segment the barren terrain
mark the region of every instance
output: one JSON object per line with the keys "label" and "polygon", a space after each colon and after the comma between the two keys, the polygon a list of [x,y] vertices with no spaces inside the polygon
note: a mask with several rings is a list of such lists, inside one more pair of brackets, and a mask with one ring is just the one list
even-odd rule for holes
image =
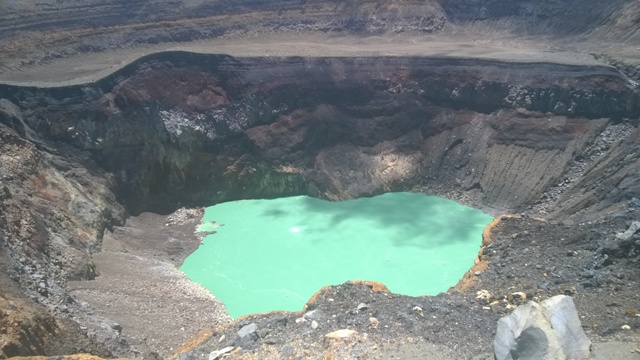
{"label": "barren terrain", "polygon": [[[619,238],[640,216],[640,6],[637,1],[414,0],[329,2],[320,0],[226,1],[11,1],[0,1],[0,357],[88,353],[103,357],[210,359],[223,348],[231,359],[415,359],[490,359],[497,320],[525,301],[563,294],[572,295],[597,359],[640,359],[640,233]],[[498,216],[486,230],[477,262],[457,286],[438,296],[410,297],[389,293],[381,283],[356,281],[322,288],[300,312],[259,314],[232,321],[215,295],[188,281],[176,268],[199,245],[201,234],[194,233],[203,206],[236,199],[304,194],[335,200],[402,190],[444,196]]]}
{"label": "barren terrain", "polygon": [[[207,54],[225,54],[238,57],[378,57],[382,56],[397,57],[417,57],[468,58],[520,62],[545,62],[578,65],[603,65],[604,61],[599,61],[594,58],[595,51],[587,43],[573,50],[566,49],[560,50],[562,45],[544,42],[506,37],[499,39],[448,39],[420,36],[411,37],[389,36],[360,37],[346,36],[327,37],[314,35],[295,37],[285,35],[280,36],[271,36],[243,39],[217,39],[196,41],[184,43],[165,43],[154,45],[146,45],[128,49],[107,50],[99,53],[75,55],[26,65],[16,64],[16,60],[8,60],[4,68],[0,69],[0,82],[13,85],[46,87],[74,85],[93,82],[110,74],[144,56],[164,51],[183,51]],[[640,59],[640,50],[626,54]]]}

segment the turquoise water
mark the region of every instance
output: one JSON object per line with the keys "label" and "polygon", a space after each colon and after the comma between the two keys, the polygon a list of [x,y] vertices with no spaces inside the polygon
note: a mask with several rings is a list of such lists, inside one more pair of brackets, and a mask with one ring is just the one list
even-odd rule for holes
{"label": "turquoise water", "polygon": [[388,193],[380,196],[337,202],[330,202],[303,196],[265,200],[245,200],[219,204],[206,209],[201,230],[217,232],[206,237],[202,245],[186,259],[181,269],[193,281],[203,285],[225,304],[230,315],[235,318],[247,314],[277,310],[300,311],[310,297],[323,286],[338,284],[357,279],[383,282],[392,292],[411,296],[432,295],[445,291],[456,283],[472,265],[480,247],[482,229],[493,219],[489,215],[447,199],[410,193]]}

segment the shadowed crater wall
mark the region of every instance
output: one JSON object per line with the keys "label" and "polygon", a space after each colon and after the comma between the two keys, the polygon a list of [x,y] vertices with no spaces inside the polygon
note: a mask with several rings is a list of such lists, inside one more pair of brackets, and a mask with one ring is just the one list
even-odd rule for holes
{"label": "shadowed crater wall", "polygon": [[[9,126],[27,128],[41,139],[69,144],[81,151],[89,152],[98,165],[116,176],[119,197],[134,214],[145,210],[167,212],[182,206],[206,205],[235,199],[305,194],[331,199],[345,199],[399,190],[423,189],[432,194],[451,197],[473,205],[502,210],[524,210],[539,201],[578,163],[609,126],[639,116],[638,96],[615,68],[600,66],[578,66],[543,63],[522,63],[435,58],[234,58],[226,56],[173,52],[148,56],[96,83],[62,88],[32,88],[0,87],[0,95],[20,108],[23,124],[4,120]],[[572,214],[589,205],[607,206],[622,200],[607,190],[596,199],[581,186],[582,205],[571,209]],[[635,162],[634,139],[618,138],[606,149],[628,154],[628,162]],[[584,169],[582,182],[599,183],[603,177]],[[622,171],[613,161],[605,164],[610,174]],[[635,175],[626,170],[621,179]]]}

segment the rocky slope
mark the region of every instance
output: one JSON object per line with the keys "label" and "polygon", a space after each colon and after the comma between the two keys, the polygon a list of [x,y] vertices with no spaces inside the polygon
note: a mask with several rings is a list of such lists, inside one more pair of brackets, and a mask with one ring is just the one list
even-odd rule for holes
{"label": "rocky slope", "polygon": [[[95,277],[90,253],[99,250],[103,229],[122,222],[124,203],[133,214],[145,211],[169,212],[181,206],[196,206],[243,198],[306,194],[337,200],[391,191],[412,189],[453,198],[493,212],[524,212],[578,221],[627,208],[630,199],[638,196],[638,132],[636,128],[640,107],[633,83],[614,68],[606,66],[581,66],[434,58],[246,58],[173,52],[149,56],[93,84],[45,89],[1,85],[3,139],[3,226],[9,274],[30,294],[56,312],[87,322],[83,312],[67,305],[74,298],[66,292],[66,281]],[[123,351],[119,337],[88,331],[89,336],[116,351]],[[486,350],[487,339],[472,344]],[[120,325],[106,321],[98,322],[117,329]],[[479,322],[492,327],[494,317]]]}
{"label": "rocky slope", "polygon": [[[124,209],[116,202],[112,192],[113,180],[76,151],[65,152],[65,147],[60,147],[60,152],[41,151],[34,142],[25,139],[4,124],[0,124],[0,187],[2,194],[0,201],[0,254],[2,266],[0,304],[0,347],[2,356],[28,355],[50,353],[90,352],[105,356],[111,354],[107,348],[88,339],[78,324],[65,315],[75,301],[66,294],[65,283],[67,279],[95,278],[96,274],[91,253],[100,249],[103,232],[115,222],[123,222]],[[7,112],[2,112],[3,119],[7,119]]]}
{"label": "rocky slope", "polygon": [[307,193],[335,200],[423,186],[441,194],[457,191],[475,193],[471,200],[480,205],[514,211],[539,199],[564,173],[610,123],[638,117],[640,106],[632,85],[613,68],[443,59],[387,58],[307,58],[255,59],[173,52],[150,56],[94,84],[54,89],[0,88],[1,95],[24,109],[24,126],[51,140],[64,142],[91,153],[93,160],[117,177],[121,200],[135,213],[146,210],[169,211],[185,205],[196,206],[234,199]]}

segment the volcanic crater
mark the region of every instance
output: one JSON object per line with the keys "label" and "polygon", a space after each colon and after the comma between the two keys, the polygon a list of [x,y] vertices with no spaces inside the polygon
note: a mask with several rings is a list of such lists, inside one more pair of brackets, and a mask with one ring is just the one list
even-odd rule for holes
{"label": "volcanic crater", "polygon": [[[491,344],[497,320],[522,302],[565,293],[574,297],[584,327],[594,344],[594,356],[634,356],[638,343],[640,234],[619,238],[637,219],[640,206],[640,98],[636,57],[627,55],[637,27],[625,22],[634,5],[621,0],[598,6],[600,18],[583,9],[573,14],[590,26],[568,21],[567,7],[514,2],[511,8],[496,0],[477,8],[460,1],[430,2],[428,8],[403,0],[378,8],[365,1],[329,11],[325,2],[280,1],[280,10],[255,3],[196,11],[207,6],[185,2],[185,19],[175,19],[171,12],[120,19],[118,4],[105,5],[104,29],[89,30],[75,20],[78,9],[58,8],[63,23],[38,23],[41,8],[9,2],[0,5],[22,16],[4,18],[1,28],[15,29],[0,38],[5,49],[16,49],[13,57],[3,54],[0,76],[0,329],[0,356],[92,354],[107,357],[200,359],[226,347],[232,358],[492,358]],[[194,234],[203,206],[232,200],[305,195],[336,201],[395,191],[411,191],[446,197],[497,216],[484,234],[476,263],[457,286],[438,296],[410,297],[389,293],[382,284],[360,280],[321,289],[300,312],[257,314],[232,321],[213,295],[188,281],[176,268],[199,245],[201,234]],[[463,41],[480,29],[497,41]],[[328,339],[324,336],[342,328],[355,331],[345,339]],[[59,50],[53,57],[34,52],[42,42]],[[609,38],[619,39],[595,57],[588,53]],[[181,36],[164,38],[168,24]],[[92,40],[92,48],[69,34]],[[38,31],[51,31],[49,38],[34,36]],[[241,25],[246,18],[261,20],[251,25]],[[204,26],[218,20],[215,31]]]}

